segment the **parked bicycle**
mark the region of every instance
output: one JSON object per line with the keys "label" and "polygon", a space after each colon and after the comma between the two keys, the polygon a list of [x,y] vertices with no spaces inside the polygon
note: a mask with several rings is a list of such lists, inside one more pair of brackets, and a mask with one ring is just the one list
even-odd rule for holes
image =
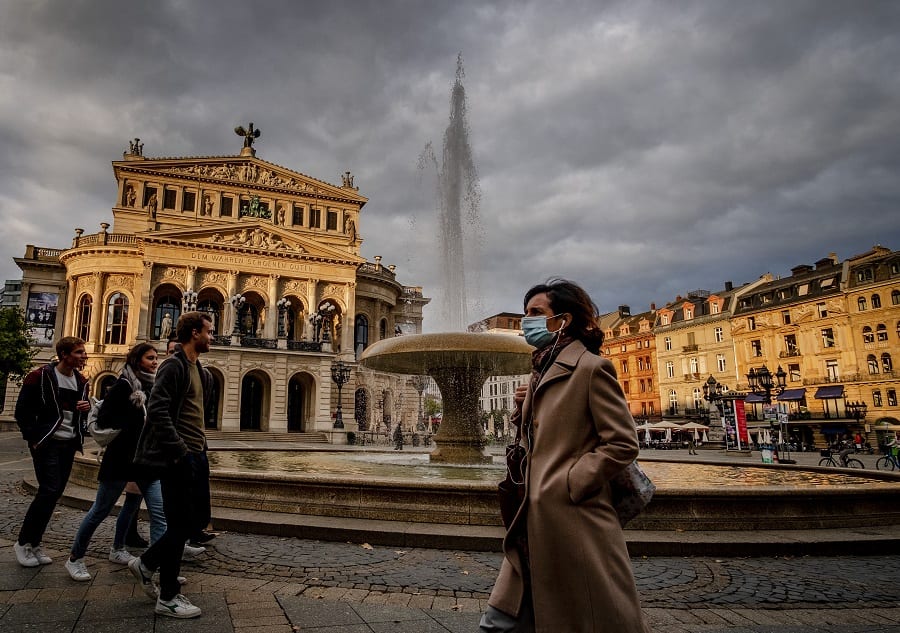
{"label": "parked bicycle", "polygon": [[822,457],[817,465],[822,466],[827,466],[836,467],[841,466],[845,468],[855,468],[864,469],[865,467],[862,461],[858,459],[849,457],[853,450],[852,448],[844,448],[836,454],[837,458],[835,460],[835,452],[830,449],[824,449],[819,453]]}
{"label": "parked bicycle", "polygon": [[881,470],[888,470],[892,471],[896,470],[900,470],[900,463],[898,463],[897,458],[889,448],[885,452],[883,456],[876,461],[876,469]]}

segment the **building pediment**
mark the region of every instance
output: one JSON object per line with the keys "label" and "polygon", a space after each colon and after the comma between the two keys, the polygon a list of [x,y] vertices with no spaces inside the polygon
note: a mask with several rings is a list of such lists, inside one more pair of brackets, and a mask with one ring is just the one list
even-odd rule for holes
{"label": "building pediment", "polygon": [[253,251],[256,255],[261,253],[282,256],[289,256],[307,260],[326,261],[337,263],[357,265],[363,262],[362,258],[339,248],[328,245],[265,222],[245,222],[240,224],[230,223],[208,223],[203,227],[157,231],[140,236],[147,245],[157,243],[172,246],[230,251]]}
{"label": "building pediment", "polygon": [[369,199],[358,194],[357,188],[352,186],[352,176],[343,176],[343,186],[337,186],[252,156],[225,156],[220,157],[164,158],[151,158],[140,160],[117,161],[113,163],[117,179],[136,177],[146,180],[154,178],[181,181],[188,183],[227,187],[238,187],[252,191],[280,191],[312,198],[364,205]]}

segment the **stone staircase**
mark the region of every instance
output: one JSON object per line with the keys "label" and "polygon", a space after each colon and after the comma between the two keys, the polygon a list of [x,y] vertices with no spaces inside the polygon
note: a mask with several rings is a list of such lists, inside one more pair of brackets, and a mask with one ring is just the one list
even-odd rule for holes
{"label": "stone staircase", "polygon": [[251,431],[220,431],[206,429],[205,433],[207,440],[253,442],[272,442],[313,443],[328,443],[327,436],[321,432],[273,432]]}

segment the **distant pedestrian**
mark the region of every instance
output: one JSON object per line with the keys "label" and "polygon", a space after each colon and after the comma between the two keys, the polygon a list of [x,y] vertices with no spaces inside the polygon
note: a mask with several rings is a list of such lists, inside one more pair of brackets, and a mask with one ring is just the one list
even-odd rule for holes
{"label": "distant pedestrian", "polygon": [[15,418],[23,437],[28,443],[38,484],[38,490],[27,511],[14,548],[18,563],[26,568],[49,564],[53,561],[41,549],[42,538],[70,476],[76,451],[82,451],[87,414],[91,407],[88,397],[88,381],[80,372],[88,359],[83,339],[75,337],[63,337],[56,344],[57,361],[32,370],[25,378],[16,403]]}
{"label": "distant pedestrian", "polygon": [[401,424],[398,422],[395,428],[393,436],[394,446],[394,450],[403,450],[403,432]]}
{"label": "distant pedestrian", "polygon": [[689,455],[697,455],[696,446],[696,442],[695,438],[691,435],[688,440]]}

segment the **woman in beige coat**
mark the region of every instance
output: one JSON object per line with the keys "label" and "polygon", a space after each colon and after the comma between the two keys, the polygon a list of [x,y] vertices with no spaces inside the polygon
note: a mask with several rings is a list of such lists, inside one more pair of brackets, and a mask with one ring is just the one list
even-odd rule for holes
{"label": "woman in beige coat", "polygon": [[644,622],[623,533],[610,498],[609,479],[636,459],[639,447],[634,423],[611,362],[598,356],[603,333],[596,326],[596,307],[585,291],[571,281],[555,280],[534,287],[526,294],[523,327],[526,340],[535,347],[531,382],[517,390],[513,423],[520,424],[527,448],[526,499],[504,538],[504,560],[480,627],[481,632],[595,633],[645,633],[651,631]]}

